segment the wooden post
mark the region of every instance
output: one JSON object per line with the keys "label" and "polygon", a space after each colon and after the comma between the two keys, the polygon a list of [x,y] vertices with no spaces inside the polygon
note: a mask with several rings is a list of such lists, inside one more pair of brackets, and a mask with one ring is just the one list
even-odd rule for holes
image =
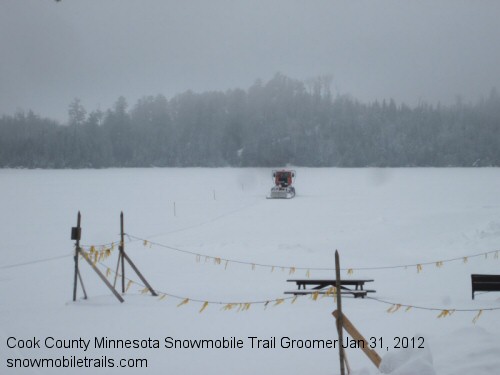
{"label": "wooden post", "polygon": [[84,294],[84,299],[87,299],[88,298],[87,295],[84,285],[83,280],[79,271],[78,269],[78,276],[81,286],[82,286],[82,290]]}
{"label": "wooden post", "polygon": [[[126,253],[124,247],[124,217],[123,212],[121,212],[120,221],[121,232],[120,255],[121,259],[122,277],[122,292],[125,293],[125,268],[124,264],[125,260],[126,260],[144,284],[149,290],[153,296],[158,296],[158,295],[138,269]],[[175,202],[174,205],[175,208]]]}
{"label": "wooden post", "polygon": [[341,288],[340,269],[339,254],[337,249],[335,252],[336,282],[336,290],[337,306],[338,316],[336,320],[337,329],[339,340],[339,351],[340,367],[341,375],[345,375],[345,355],[343,346],[343,328],[342,330],[343,325],[342,321],[343,319],[341,299]]}
{"label": "wooden post", "polygon": [[124,250],[124,220],[123,211],[122,211],[120,216],[120,220],[121,236],[119,249],[120,251],[121,265],[121,269],[122,289],[122,293],[125,293],[125,273],[124,256],[123,258]]}
{"label": "wooden post", "polygon": [[73,301],[76,301],[77,291],[77,285],[79,273],[79,264],[78,266],[80,248],[79,244],[80,240],[81,226],[81,217],[80,210],[77,215],[76,239],[75,249],[74,262],[75,265],[74,276]]}
{"label": "wooden post", "polygon": [[[379,368],[381,362],[381,358],[376,351],[370,348],[369,343],[360,333],[344,314],[342,314],[342,320],[343,326],[346,330],[357,342],[362,343],[360,346],[362,350],[377,368]],[[332,314],[338,321],[340,314],[336,309]]]}

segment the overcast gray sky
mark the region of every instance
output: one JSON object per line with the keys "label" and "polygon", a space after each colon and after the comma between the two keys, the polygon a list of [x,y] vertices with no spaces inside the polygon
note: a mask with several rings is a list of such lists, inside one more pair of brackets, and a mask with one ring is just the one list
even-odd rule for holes
{"label": "overcast gray sky", "polygon": [[49,0],[0,0],[0,114],[12,114],[21,109],[33,109],[36,113],[65,121],[69,102],[77,96],[88,110],[109,108],[122,94],[132,106],[143,95],[165,94],[167,98],[189,89],[197,92],[249,87],[257,78],[268,80],[277,72],[302,80],[319,75],[332,75],[335,92],[351,95],[363,101],[388,98],[414,105],[420,101],[450,103],[459,95],[467,101],[474,101],[495,87],[500,89],[500,1],[422,0],[369,0],[363,1],[303,0],[63,0],[59,3]]}

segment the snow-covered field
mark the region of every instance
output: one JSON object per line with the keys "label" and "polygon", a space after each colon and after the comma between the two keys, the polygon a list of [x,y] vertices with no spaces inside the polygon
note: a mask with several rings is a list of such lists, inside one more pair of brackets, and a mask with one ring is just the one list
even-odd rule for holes
{"label": "snow-covered field", "polygon": [[[285,280],[292,277],[331,278],[335,273],[314,268],[334,268],[334,249],[340,252],[343,277],[375,279],[366,287],[377,290],[372,296],[389,304],[372,299],[343,299],[344,312],[364,336],[384,343],[376,349],[389,367],[400,361],[412,371],[395,370],[394,374],[500,375],[500,310],[484,310],[474,324],[478,311],[456,311],[449,316],[438,318],[443,310],[500,308],[500,293],[481,293],[472,301],[470,273],[500,273],[500,262],[495,253],[462,259],[466,256],[500,250],[500,174],[499,169],[321,169],[297,168],[297,197],[291,200],[265,200],[272,183],[269,169],[176,169],[44,170],[0,170],[0,373],[5,374],[306,374],[339,374],[337,349],[280,348],[282,337],[298,340],[337,339],[332,311],[336,308],[333,299],[301,297],[293,303],[282,292],[296,287]],[[82,244],[98,246],[119,240],[119,216],[122,209],[125,215],[126,251],[162,298],[141,294],[142,287],[132,283],[121,305],[82,259],[80,266],[89,299],[72,301],[74,244],[69,235],[79,209],[82,214]],[[8,368],[18,358],[25,364],[34,358],[110,360],[147,359],[148,368]],[[165,338],[181,339],[243,340],[243,349],[173,349],[163,347]],[[159,341],[160,348],[98,349],[93,340],[102,338]],[[355,374],[375,374],[379,373],[359,349],[346,349],[350,365]],[[403,353],[393,347],[395,337],[423,337],[425,348]],[[250,336],[263,340],[275,337],[278,348],[252,348]],[[65,342],[76,345],[90,339],[89,348],[46,348],[45,338],[48,345]],[[105,273],[116,266],[117,250],[98,267]],[[247,311],[238,311],[243,305],[231,305],[231,311],[224,311],[225,302],[271,302],[251,305]],[[35,339],[39,340],[40,348],[8,348]],[[390,314],[391,303],[415,306],[407,311],[405,306]],[[125,277],[138,282],[138,278],[128,266]],[[147,246],[135,237],[149,239]],[[172,248],[203,255],[198,257]],[[210,302],[201,314],[204,300]],[[410,266],[374,269],[381,266]],[[441,268],[434,264],[444,260]],[[190,301],[178,307],[187,297]],[[418,273],[417,264],[424,264]]]}

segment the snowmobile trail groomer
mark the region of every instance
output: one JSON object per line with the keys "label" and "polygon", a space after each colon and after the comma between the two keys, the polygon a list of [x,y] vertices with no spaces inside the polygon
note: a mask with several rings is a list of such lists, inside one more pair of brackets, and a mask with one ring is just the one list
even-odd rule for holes
{"label": "snowmobile trail groomer", "polygon": [[269,199],[292,199],[295,195],[295,189],[292,185],[295,179],[295,174],[296,174],[294,170],[273,170],[272,175],[275,186],[271,190],[270,196],[266,197]]}

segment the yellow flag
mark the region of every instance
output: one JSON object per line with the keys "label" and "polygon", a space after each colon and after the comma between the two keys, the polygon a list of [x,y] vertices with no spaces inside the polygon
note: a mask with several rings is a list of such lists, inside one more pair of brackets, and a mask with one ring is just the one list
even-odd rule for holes
{"label": "yellow flag", "polygon": [[310,278],[310,272],[309,268],[306,272],[306,277],[309,278]]}
{"label": "yellow flag", "polygon": [[314,292],[311,296],[312,300],[315,301],[318,299],[319,293],[320,292]]}
{"label": "yellow flag", "polygon": [[209,303],[206,301],[205,301],[202,307],[199,311],[199,313],[202,313],[207,307]]}
{"label": "yellow flag", "polygon": [[295,303],[298,297],[298,295],[295,295],[291,301],[291,304]]}
{"label": "yellow flag", "polygon": [[295,273],[295,269],[296,271],[295,267],[290,267],[289,272],[290,275]]}
{"label": "yellow flag", "polygon": [[450,315],[450,311],[448,310],[442,310],[440,314],[436,317],[438,318],[442,318],[446,317]]}
{"label": "yellow flag", "polygon": [[159,297],[158,301],[159,299],[159,301],[164,299],[168,296],[165,294],[164,294],[160,297]]}
{"label": "yellow flag", "polygon": [[401,304],[395,304],[391,306],[387,311],[389,313],[393,313],[397,311],[401,308]]}
{"label": "yellow flag", "polygon": [[131,280],[129,280],[127,286],[126,285],[126,290],[124,291],[128,291],[128,290],[133,283],[133,281]]}
{"label": "yellow flag", "polygon": [[182,302],[177,305],[177,307],[179,307],[188,303],[189,302],[189,298],[185,298]]}
{"label": "yellow flag", "polygon": [[329,288],[328,288],[325,294],[326,297],[331,295],[335,293],[336,291],[334,286],[333,286]]}
{"label": "yellow flag", "polygon": [[348,275],[352,275],[353,273],[353,269],[351,268],[349,269],[348,269],[347,273]]}
{"label": "yellow flag", "polygon": [[475,324],[481,315],[483,311],[484,310],[479,310],[478,314],[476,315],[472,321],[474,324]]}
{"label": "yellow flag", "polygon": [[421,264],[417,264],[417,273],[420,273],[421,272],[423,268]]}
{"label": "yellow flag", "polygon": [[276,299],[274,306],[276,306],[283,303],[284,301],[284,299]]}
{"label": "yellow flag", "polygon": [[230,303],[226,304],[222,309],[225,311],[228,311],[232,309],[234,306],[234,304]]}

